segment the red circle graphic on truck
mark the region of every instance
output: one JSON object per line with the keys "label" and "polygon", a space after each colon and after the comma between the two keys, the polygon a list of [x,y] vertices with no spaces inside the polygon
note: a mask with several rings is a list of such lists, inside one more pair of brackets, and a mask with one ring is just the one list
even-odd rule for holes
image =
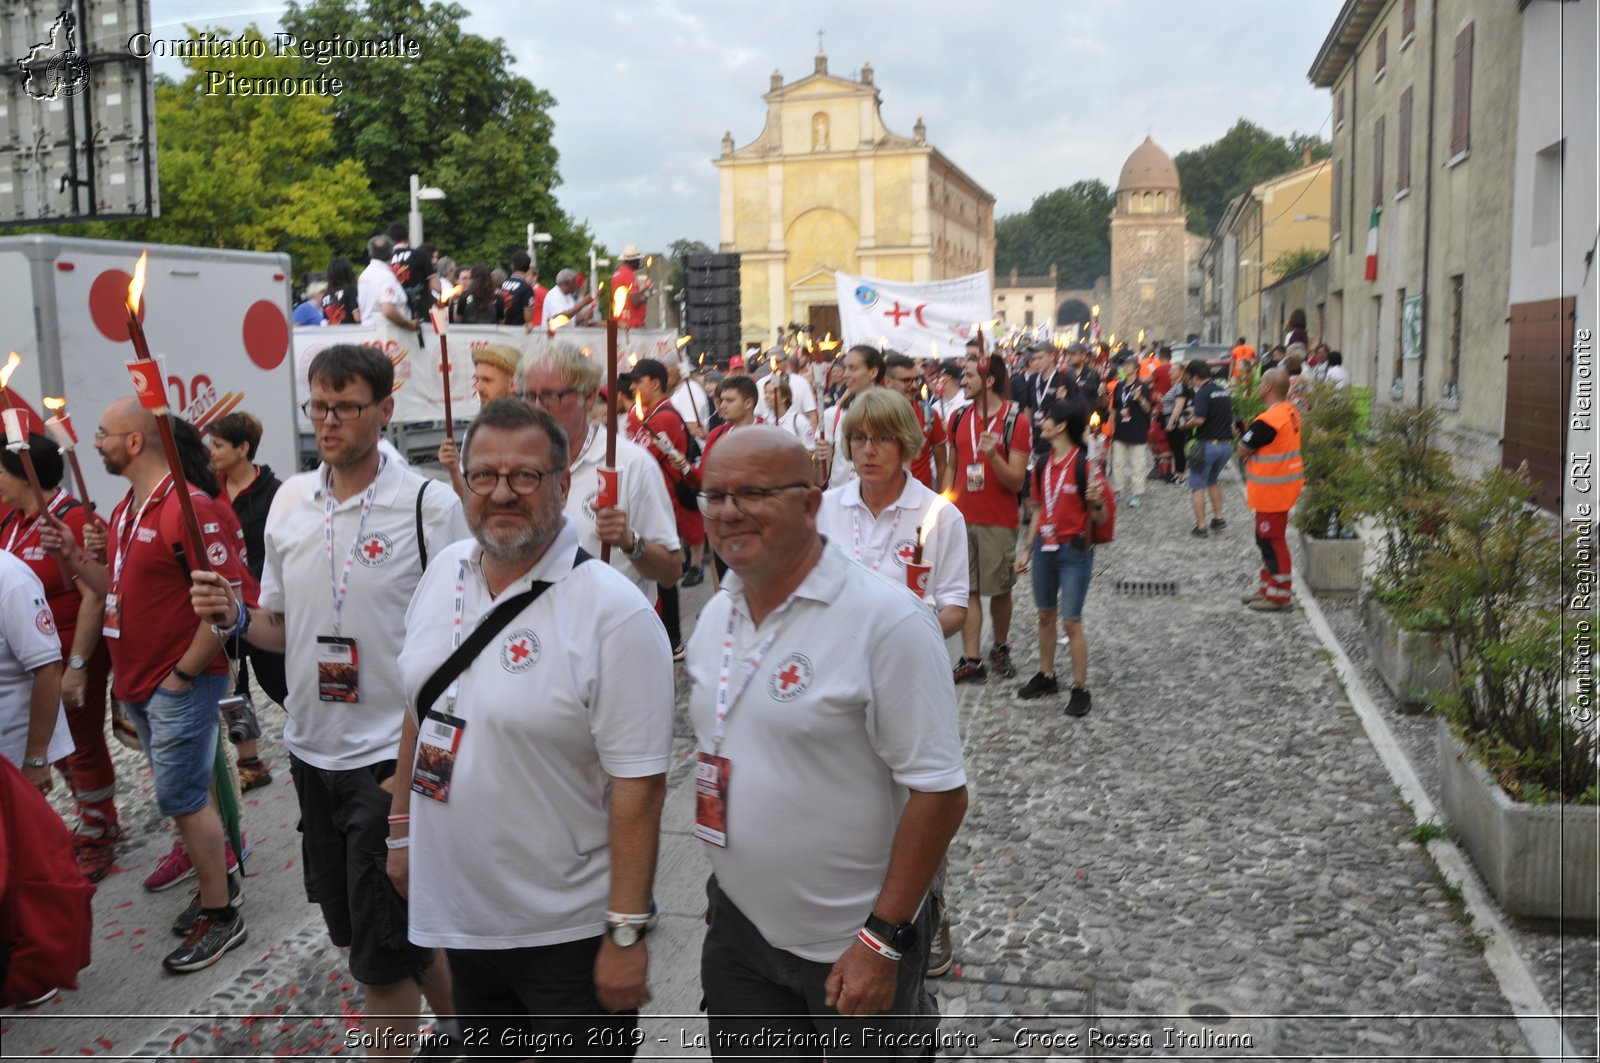
{"label": "red circle graphic on truck", "polygon": [[[89,311],[96,328],[111,341],[125,344],[129,339],[126,303],[128,288],[132,280],[131,274],[119,269],[109,269],[100,273],[93,282],[89,294]],[[139,319],[142,324],[145,318],[146,305],[142,300],[139,309]]]}
{"label": "red circle graphic on truck", "polygon": [[275,369],[284,361],[289,348],[290,332],[287,320],[281,308],[270,301],[261,300],[254,303],[246,312],[243,323],[243,339],[246,350],[252,362],[260,368],[269,371]]}

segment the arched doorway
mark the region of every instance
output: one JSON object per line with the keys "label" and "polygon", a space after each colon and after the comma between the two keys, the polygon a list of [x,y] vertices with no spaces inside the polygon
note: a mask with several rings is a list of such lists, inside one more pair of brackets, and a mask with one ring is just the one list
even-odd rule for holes
{"label": "arched doorway", "polygon": [[1091,319],[1091,308],[1078,299],[1068,299],[1061,304],[1056,315],[1056,326],[1067,326],[1075,324],[1087,324]]}

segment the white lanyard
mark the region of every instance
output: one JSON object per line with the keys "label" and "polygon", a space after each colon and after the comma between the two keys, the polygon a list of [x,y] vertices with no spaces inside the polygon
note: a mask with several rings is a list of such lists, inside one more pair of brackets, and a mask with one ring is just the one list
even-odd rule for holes
{"label": "white lanyard", "polygon": [[[36,514],[34,518],[24,526],[21,509],[17,508],[17,524],[12,528],[5,546],[6,551],[16,553],[38,530],[42,523],[41,514]],[[66,495],[58,488],[55,494],[47,504],[44,511],[59,517],[61,510],[56,509],[56,503],[66,500]]]}
{"label": "white lanyard", "polygon": [[713,736],[714,755],[719,755],[726,736],[726,720],[732,708],[742,695],[781,631],[780,622],[794,601],[792,597],[768,618],[773,627],[750,658],[738,682],[737,689],[733,687],[732,670],[738,613],[731,603],[726,633],[720,660],[718,690],[715,703],[715,724]]}
{"label": "white lanyard", "polygon": [[[860,521],[860,510],[866,506],[863,499],[861,505],[852,507],[852,511],[854,546],[854,560],[862,562],[862,547]],[[895,516],[891,526],[889,536],[890,550],[894,549],[895,537],[900,522],[901,512],[897,505],[894,506]],[[870,564],[873,571],[879,571],[883,559],[881,552],[877,559]]]}
{"label": "white lanyard", "polygon": [[[172,487],[172,478],[170,473],[162,479],[133,516],[131,526],[125,517],[119,528],[113,559],[112,586],[113,591],[120,586],[120,577],[131,546],[129,539],[141,526],[146,511],[153,502],[158,504]],[[131,503],[132,494],[130,490],[128,510],[132,510]]]}
{"label": "white lanyard", "polygon": [[[454,594],[454,610],[451,646],[452,654],[461,646],[464,621],[464,614],[466,579],[469,561],[465,557],[459,562]],[[456,715],[455,706],[462,672],[458,672],[444,693],[446,712],[451,715]]]}
{"label": "white lanyard", "polygon": [[[969,418],[969,437],[974,461],[980,460],[981,455],[978,447],[977,424],[979,417]],[[985,429],[987,431],[993,431],[996,420],[1002,420],[1006,409],[1006,404],[1002,403],[996,413],[990,417]],[[1002,444],[1006,445],[1010,441],[1002,440]]]}
{"label": "white lanyard", "polygon": [[1057,464],[1052,461],[1047,463],[1045,470],[1044,477],[1046,511],[1044,517],[1046,521],[1059,526],[1061,516],[1058,509],[1068,479],[1069,471],[1075,467],[1077,453],[1079,448],[1075,447],[1061,465],[1061,472],[1055,481],[1054,486],[1051,485],[1051,468]]}
{"label": "white lanyard", "polygon": [[334,541],[333,520],[336,504],[331,484],[331,475],[325,475],[323,483],[325,498],[325,551],[329,565],[333,612],[333,632],[336,637],[340,635],[343,605],[347,595],[350,577],[363,536],[364,527],[371,510],[379,480],[387,462],[386,456],[380,454],[379,467],[362,498],[360,517],[355,535],[346,554],[342,572],[334,574]]}
{"label": "white lanyard", "polygon": [[588,427],[583,445],[576,454],[570,464],[569,468],[575,468],[581,463],[596,435],[597,431],[597,426],[591,422]]}

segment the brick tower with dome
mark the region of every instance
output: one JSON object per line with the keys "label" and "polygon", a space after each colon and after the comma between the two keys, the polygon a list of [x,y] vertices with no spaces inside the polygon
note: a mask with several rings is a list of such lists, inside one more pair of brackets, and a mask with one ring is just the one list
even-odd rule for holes
{"label": "brick tower with dome", "polygon": [[1186,313],[1192,241],[1187,232],[1178,171],[1170,156],[1148,136],[1127,158],[1120,173],[1110,225],[1112,298],[1109,316],[1101,318],[1106,332],[1135,344],[1142,328],[1148,340],[1162,339],[1176,347],[1182,346],[1188,326]]}

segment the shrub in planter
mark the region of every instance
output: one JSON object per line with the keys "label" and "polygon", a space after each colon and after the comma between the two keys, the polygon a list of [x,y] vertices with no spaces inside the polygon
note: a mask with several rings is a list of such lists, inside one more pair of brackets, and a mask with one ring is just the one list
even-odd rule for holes
{"label": "shrub in planter", "polygon": [[1308,537],[1319,539],[1354,538],[1356,523],[1370,513],[1370,478],[1359,428],[1360,412],[1348,391],[1322,381],[1308,386],[1303,391],[1306,402],[1301,431],[1301,452],[1305,483],[1293,516],[1296,527]]}
{"label": "shrub in planter", "polygon": [[1562,543],[1556,523],[1527,505],[1537,489],[1524,468],[1513,472],[1498,468],[1458,490],[1447,511],[1437,550],[1424,560],[1422,605],[1445,617],[1448,651],[1455,680],[1454,690],[1437,698],[1437,706],[1508,794],[1522,801],[1594,804],[1600,797],[1594,734],[1565,710],[1563,689],[1568,675],[1562,640]]}
{"label": "shrub in planter", "polygon": [[1426,603],[1425,585],[1427,560],[1437,549],[1447,509],[1458,488],[1449,453],[1434,444],[1439,432],[1440,415],[1437,409],[1406,406],[1389,410],[1374,427],[1367,449],[1371,510],[1386,531],[1372,578],[1372,593],[1402,627],[1412,630],[1437,631],[1445,627],[1445,615]]}

